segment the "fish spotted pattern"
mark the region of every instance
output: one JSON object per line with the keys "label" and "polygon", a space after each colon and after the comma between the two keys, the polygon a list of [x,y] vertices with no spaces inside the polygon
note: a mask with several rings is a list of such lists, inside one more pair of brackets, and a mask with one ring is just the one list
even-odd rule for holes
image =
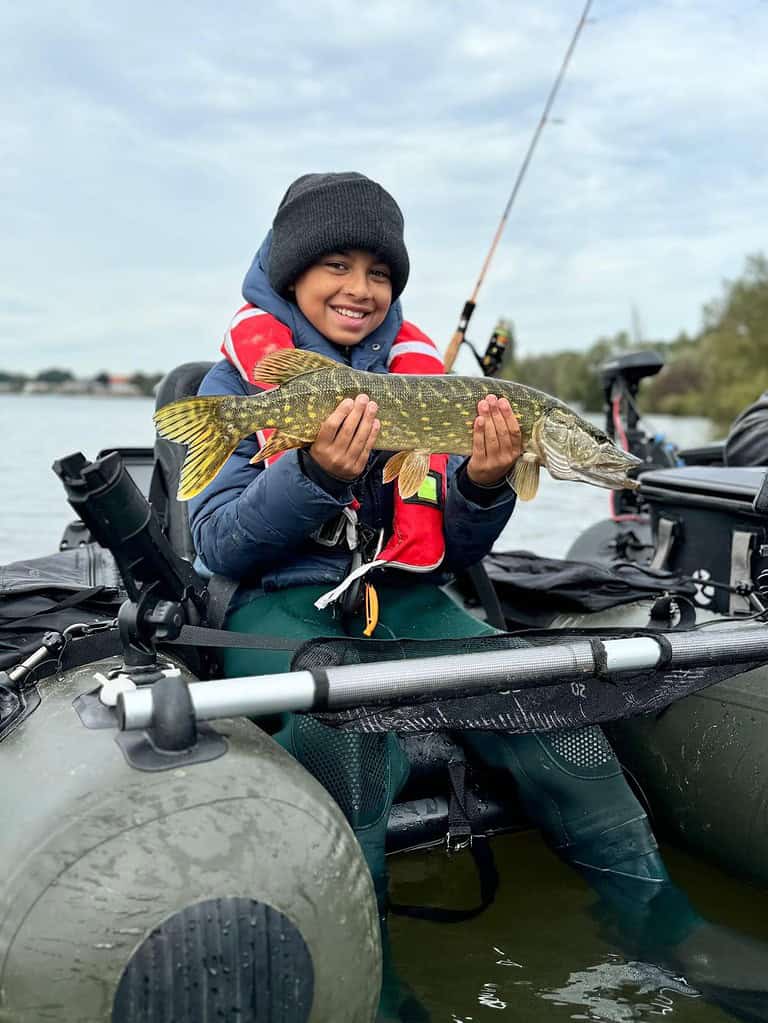
{"label": "fish spotted pattern", "polygon": [[530,500],[537,491],[540,466],[545,466],[554,478],[578,480],[607,488],[637,487],[626,471],[640,463],[638,459],[615,446],[606,435],[553,396],[511,381],[472,377],[365,373],[316,354],[293,349],[271,353],[255,368],[254,379],[277,387],[253,396],[211,396],[183,399],[165,406],[154,415],[159,435],[187,445],[188,451],[181,473],[178,497],[182,501],[197,495],[211,482],[241,440],[267,428],[275,431],[252,461],[257,462],[285,450],[311,445],[321,425],[343,399],[365,393],[379,405],[377,416],[381,424],[375,448],[395,452],[384,467],[384,483],[397,479],[402,497],[414,496],[428,473],[430,453],[470,455],[478,401],[491,394],[506,398],[520,424],[523,453],[514,467],[511,482],[521,499]]}

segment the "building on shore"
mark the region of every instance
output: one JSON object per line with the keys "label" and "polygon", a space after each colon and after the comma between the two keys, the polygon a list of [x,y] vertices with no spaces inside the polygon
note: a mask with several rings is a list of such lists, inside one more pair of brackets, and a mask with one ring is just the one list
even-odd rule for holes
{"label": "building on shore", "polygon": [[91,379],[84,378],[80,379],[75,378],[60,381],[30,380],[25,383],[22,389],[23,394],[55,394],[71,396],[85,396],[132,397],[141,395],[142,391],[132,380],[130,376],[118,375]]}

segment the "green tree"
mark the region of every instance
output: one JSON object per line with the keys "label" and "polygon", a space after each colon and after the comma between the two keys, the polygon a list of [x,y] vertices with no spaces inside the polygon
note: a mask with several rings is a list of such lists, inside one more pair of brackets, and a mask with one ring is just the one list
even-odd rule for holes
{"label": "green tree", "polygon": [[45,383],[58,384],[76,379],[71,371],[59,368],[50,368],[39,372],[35,378],[37,381]]}
{"label": "green tree", "polygon": [[724,282],[722,297],[705,306],[703,314],[704,325],[700,340],[699,350],[705,376],[702,392],[704,411],[722,428],[727,427],[737,413],[768,388],[768,262],[762,254],[748,256],[743,276],[737,280]]}
{"label": "green tree", "polygon": [[584,352],[566,351],[538,356],[517,357],[503,369],[503,376],[540,389],[591,411],[601,410],[603,403],[600,367],[610,358],[633,350],[652,349],[663,356],[666,364],[660,373],[642,384],[639,397],[643,411],[708,416],[714,420],[719,429],[724,430],[738,413],[768,387],[768,260],[761,253],[747,256],[743,274],[737,280],[724,282],[722,295],[703,306],[701,331],[692,338],[683,332],[671,340],[637,343],[624,331],[598,339]]}
{"label": "green tree", "polygon": [[150,396],[154,394],[155,389],[157,385],[162,378],[164,374],[145,374],[141,372],[137,372],[131,376],[129,382],[138,388],[140,392],[144,395]]}

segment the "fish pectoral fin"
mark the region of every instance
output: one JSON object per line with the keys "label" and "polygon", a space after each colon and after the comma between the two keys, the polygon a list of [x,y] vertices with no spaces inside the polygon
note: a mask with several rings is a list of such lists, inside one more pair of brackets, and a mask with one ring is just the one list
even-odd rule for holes
{"label": "fish pectoral fin", "polygon": [[275,431],[257,453],[250,460],[250,464],[256,464],[283,451],[299,448],[305,446],[307,442],[301,439],[276,429]]}
{"label": "fish pectoral fin", "polygon": [[278,385],[283,384],[297,377],[308,373],[338,368],[338,363],[331,359],[317,353],[294,349],[282,349],[271,353],[262,359],[253,370],[253,377],[255,381]]}
{"label": "fish pectoral fin", "polygon": [[227,407],[231,405],[232,396],[202,396],[178,400],[163,407],[154,414],[154,421],[159,435],[166,439],[187,445],[187,453],[182,466],[177,494],[177,500],[184,501],[197,495],[213,480],[236,447],[241,437],[226,414]]}
{"label": "fish pectoral fin", "polygon": [[535,497],[539,486],[541,464],[537,456],[531,452],[525,452],[518,458],[513,470],[513,487],[518,497],[523,501],[529,501]]}
{"label": "fish pectoral fin", "polygon": [[406,499],[413,496],[418,492],[428,473],[430,452],[408,451],[401,451],[390,457],[384,466],[383,475],[383,482],[387,484],[398,478],[398,488],[401,498]]}
{"label": "fish pectoral fin", "polygon": [[413,451],[407,454],[401,465],[398,476],[398,491],[402,499],[407,499],[417,494],[429,471],[430,452]]}
{"label": "fish pectoral fin", "polygon": [[383,481],[386,485],[396,479],[401,470],[404,463],[411,453],[408,451],[401,451],[391,456],[387,461],[383,469]]}

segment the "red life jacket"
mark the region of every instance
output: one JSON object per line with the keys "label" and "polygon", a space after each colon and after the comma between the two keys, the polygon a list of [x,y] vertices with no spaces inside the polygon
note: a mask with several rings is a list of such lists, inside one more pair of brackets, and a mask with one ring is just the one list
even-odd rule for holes
{"label": "red life jacket", "polygon": [[[433,454],[430,458],[430,471],[419,492],[411,498],[402,500],[396,486],[394,493],[394,513],[391,537],[375,558],[352,573],[337,587],[321,598],[317,605],[323,607],[339,597],[351,583],[372,568],[389,566],[416,572],[429,572],[440,566],[445,554],[445,542],[443,529],[443,510],[446,493],[447,454]],[[276,350],[294,347],[291,330],[270,314],[248,303],[239,310],[230,324],[221,347],[222,355],[237,368],[246,383],[265,389],[275,386],[261,382],[253,377],[254,369],[265,356]],[[404,321],[389,353],[387,365],[390,372],[413,374],[443,374],[444,366],[434,343],[413,324]],[[274,430],[258,431],[257,438],[262,446]],[[285,452],[281,452],[267,459],[268,466]]]}

